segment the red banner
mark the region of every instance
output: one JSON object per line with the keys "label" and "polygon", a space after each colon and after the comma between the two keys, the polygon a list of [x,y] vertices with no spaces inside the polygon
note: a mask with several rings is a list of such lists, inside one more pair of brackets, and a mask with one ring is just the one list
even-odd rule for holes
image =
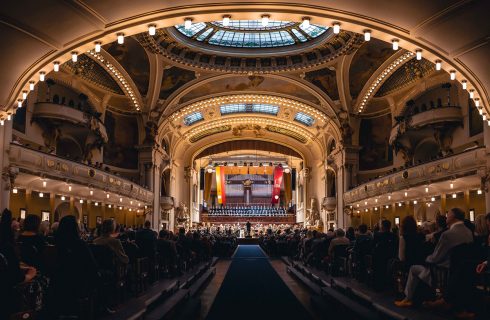
{"label": "red banner", "polygon": [[274,170],[274,183],[272,193],[272,198],[271,202],[272,204],[276,204],[279,202],[281,187],[282,182],[283,178],[283,169],[281,166],[277,166]]}

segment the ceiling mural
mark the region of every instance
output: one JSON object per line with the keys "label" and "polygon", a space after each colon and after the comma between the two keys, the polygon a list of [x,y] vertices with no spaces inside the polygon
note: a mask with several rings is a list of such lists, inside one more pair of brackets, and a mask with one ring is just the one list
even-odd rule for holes
{"label": "ceiling mural", "polygon": [[359,158],[359,170],[373,170],[389,166],[393,164],[393,154],[391,146],[389,145],[389,141],[392,124],[391,114],[386,114],[386,115],[379,117],[367,119],[362,119],[361,122],[359,136],[360,149]]}
{"label": "ceiling mural", "polygon": [[371,76],[389,57],[395,53],[392,49],[391,45],[380,40],[372,39],[372,40],[363,44],[356,53],[352,61],[349,72],[350,88],[350,93],[353,98],[357,97],[367,81]]}
{"label": "ceiling mural", "polygon": [[254,75],[248,76],[238,76],[231,78],[223,78],[206,83],[191,91],[181,98],[180,102],[182,103],[204,96],[226,92],[235,92],[239,91],[252,92],[273,92],[278,94],[293,95],[297,97],[319,105],[319,100],[314,95],[292,83],[281,79]]}
{"label": "ceiling mural", "polygon": [[333,100],[338,100],[339,96],[336,75],[336,71],[328,68],[325,68],[317,70],[308,72],[305,75],[305,79],[320,88],[324,92]]}
{"label": "ceiling mural", "polygon": [[146,95],[148,90],[150,71],[150,67],[148,57],[144,49],[136,40],[131,37],[127,37],[122,45],[116,43],[112,43],[105,46],[103,48],[113,56],[131,77],[141,94]]}
{"label": "ceiling mural", "polygon": [[167,99],[171,94],[184,85],[189,82],[195,79],[196,77],[194,72],[184,69],[176,67],[170,67],[172,68],[165,69],[163,73],[163,77],[159,97],[161,99]]}
{"label": "ceiling mural", "polygon": [[137,120],[135,117],[119,115],[106,110],[105,121],[104,123],[109,137],[107,146],[103,150],[103,155],[104,163],[121,168],[134,169],[138,168],[138,151],[136,147],[138,144],[138,136],[139,138]]}

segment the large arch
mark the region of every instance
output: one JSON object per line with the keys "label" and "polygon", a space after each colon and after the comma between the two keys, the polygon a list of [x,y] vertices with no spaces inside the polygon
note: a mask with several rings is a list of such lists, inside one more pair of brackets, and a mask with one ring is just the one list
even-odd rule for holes
{"label": "large arch", "polygon": [[[2,36],[5,42],[20,44],[4,52],[2,61],[5,65],[0,80],[5,84],[0,92],[3,109],[11,107],[31,80],[37,81],[39,71],[50,72],[53,60],[63,62],[69,59],[72,51],[84,52],[91,49],[96,39],[106,43],[114,41],[117,31],[129,35],[145,31],[149,23],[158,22],[159,27],[174,25],[187,16],[195,16],[204,21],[219,20],[223,13],[231,14],[234,18],[242,19],[265,13],[272,14],[275,19],[299,20],[304,16],[310,16],[318,23],[329,25],[338,20],[343,29],[361,33],[367,28],[373,31],[373,37],[390,42],[395,38],[400,40],[401,47],[411,51],[423,50],[424,57],[432,61],[443,59],[445,71],[457,70],[457,80],[467,79],[482,101],[484,106],[488,108],[488,88],[490,84],[490,74],[485,66],[490,49],[488,38],[489,23],[483,13],[488,11],[488,3],[484,1],[464,1],[426,5],[426,1],[396,1],[387,6],[385,2],[376,3],[357,0],[338,2],[328,2],[316,0],[285,4],[278,1],[266,4],[253,1],[248,3],[213,3],[203,0],[198,3],[188,1],[180,2],[178,8],[156,1],[147,1],[144,5],[119,1],[101,4],[92,2],[66,6],[57,6],[57,12],[44,12],[49,6],[36,6],[36,10],[25,11],[20,5],[15,11],[15,4],[3,13]],[[63,15],[68,24],[50,29],[51,21],[44,19],[54,15]],[[479,20],[480,24],[466,24],[468,20]]]}

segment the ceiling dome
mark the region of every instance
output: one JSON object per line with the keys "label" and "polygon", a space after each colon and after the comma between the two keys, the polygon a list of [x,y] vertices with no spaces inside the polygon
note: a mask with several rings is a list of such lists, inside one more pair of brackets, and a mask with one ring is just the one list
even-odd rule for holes
{"label": "ceiling dome", "polygon": [[269,21],[266,26],[259,20],[231,20],[226,25],[221,21],[195,23],[186,28],[184,24],[174,26],[178,31],[185,36],[195,41],[216,46],[240,48],[266,48],[283,47],[308,42],[320,36],[326,32],[328,28],[316,25],[285,21]]}

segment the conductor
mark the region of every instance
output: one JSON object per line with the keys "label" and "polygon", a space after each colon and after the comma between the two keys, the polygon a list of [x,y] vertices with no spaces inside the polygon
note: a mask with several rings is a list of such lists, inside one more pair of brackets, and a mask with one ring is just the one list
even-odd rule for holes
{"label": "conductor", "polygon": [[246,224],[247,237],[251,237],[251,224],[248,220]]}

